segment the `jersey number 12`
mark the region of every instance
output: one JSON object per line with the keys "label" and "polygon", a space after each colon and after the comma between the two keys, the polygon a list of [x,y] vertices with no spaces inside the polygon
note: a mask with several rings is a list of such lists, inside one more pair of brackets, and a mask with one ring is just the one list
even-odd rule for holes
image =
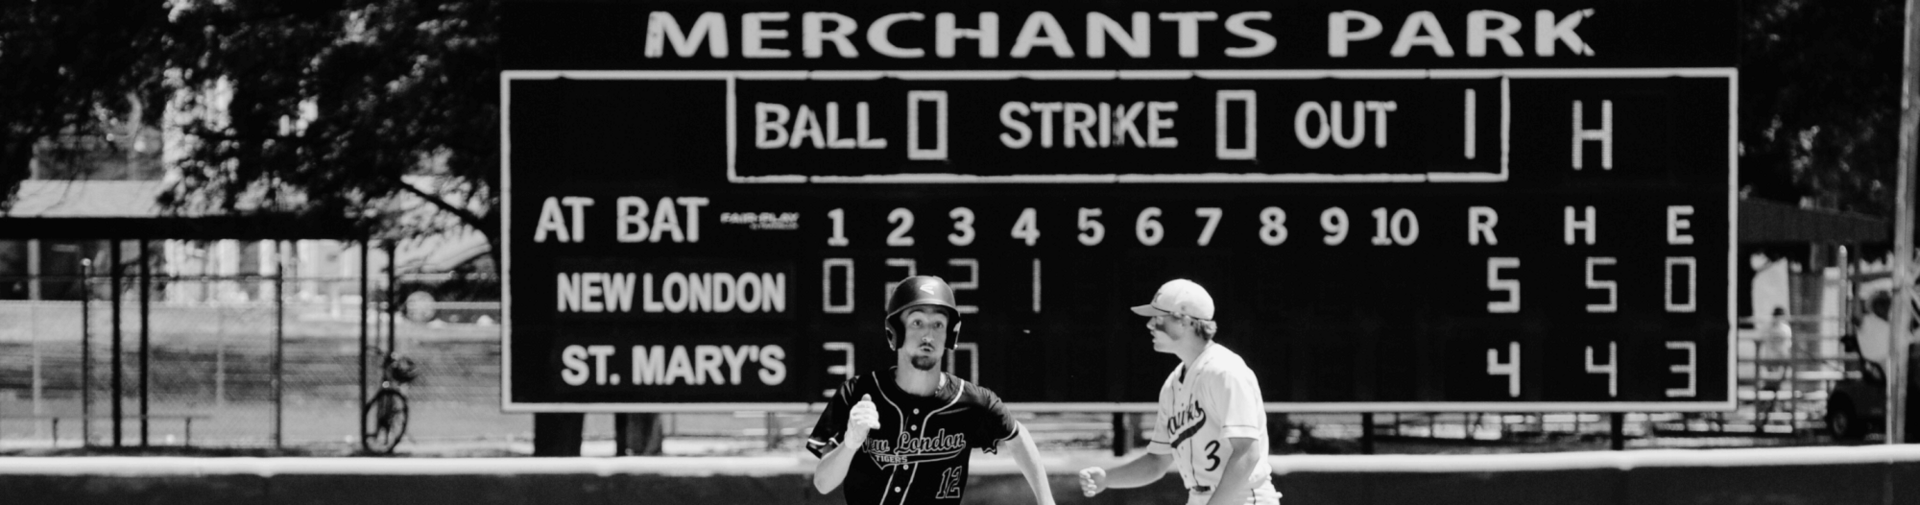
{"label": "jersey number 12", "polygon": [[964,484],[960,467],[953,467],[943,471],[938,493],[936,495],[935,499],[956,499],[960,497],[962,488]]}

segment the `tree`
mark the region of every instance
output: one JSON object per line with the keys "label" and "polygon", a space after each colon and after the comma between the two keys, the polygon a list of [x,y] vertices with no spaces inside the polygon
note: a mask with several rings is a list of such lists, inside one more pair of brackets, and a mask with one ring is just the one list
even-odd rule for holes
{"label": "tree", "polygon": [[499,159],[496,3],[489,0],[352,0],[328,2],[286,2],[275,0],[232,0],[224,2],[197,2],[178,9],[166,27],[168,83],[183,91],[173,105],[182,122],[188,152],[177,162],[183,178],[166,204],[231,210],[246,207],[353,217],[388,235],[435,232],[451,223],[406,216],[404,207],[424,202],[444,216],[486,234],[497,252]]}
{"label": "tree", "polygon": [[[55,138],[98,137],[157,122],[161,110],[143,105],[163,102],[167,91],[160,73],[152,71],[165,63],[163,27],[168,11],[159,1],[139,6],[113,0],[67,0],[55,2],[0,2],[0,211],[8,207],[19,182],[27,178],[38,147]],[[65,154],[55,144],[54,155]],[[110,147],[113,143],[93,143]]]}
{"label": "tree", "polygon": [[[0,6],[0,174],[0,194],[13,195],[35,155],[46,156],[49,138],[103,136],[129,129],[160,127],[179,132],[168,140],[180,179],[161,204],[236,214],[263,211],[350,218],[390,239],[464,225],[485,233],[497,252],[498,120],[497,6],[494,0],[255,0],[148,2],[65,0],[58,2],[7,2]],[[423,203],[437,212],[408,212]]]}
{"label": "tree", "polygon": [[1740,102],[1741,181],[1755,196],[1791,202],[1810,198],[1816,207],[1891,216],[1897,155],[1904,13],[1901,1],[1824,2],[1801,0],[1758,0],[1747,3],[1742,29],[1741,95]]}

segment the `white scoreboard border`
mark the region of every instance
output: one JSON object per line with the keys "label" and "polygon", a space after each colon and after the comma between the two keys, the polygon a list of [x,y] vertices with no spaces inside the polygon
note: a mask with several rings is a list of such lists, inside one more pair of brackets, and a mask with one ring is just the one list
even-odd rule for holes
{"label": "white scoreboard border", "polygon": [[[727,82],[728,178],[733,183],[1143,183],[1172,183],[1265,182],[1272,183],[1503,182],[1508,178],[1509,79],[1560,78],[1725,78],[1728,83],[1728,128],[1726,340],[1726,400],[1690,402],[1266,402],[1267,413],[1555,412],[1698,412],[1735,410],[1737,399],[1736,337],[1737,329],[1736,257],[1738,244],[1737,178],[1738,72],[1736,68],[1701,68],[1360,70],[932,71],[578,71],[504,70],[500,77],[502,237],[502,303],[501,402],[503,412],[665,412],[818,412],[826,402],[727,403],[577,403],[515,402],[512,396],[512,198],[510,114],[511,86],[515,80],[710,80]],[[1497,174],[1201,174],[1186,175],[1111,174],[1002,176],[975,176],[956,174],[911,174],[840,177],[794,175],[742,177],[735,174],[736,129],[735,83],[739,80],[875,80],[887,77],[908,80],[1171,80],[1196,78],[1223,80],[1384,79],[1467,79],[1502,78],[1501,115],[1501,171]],[[1156,402],[1029,402],[1006,404],[1010,410],[1034,412],[1156,412]]]}

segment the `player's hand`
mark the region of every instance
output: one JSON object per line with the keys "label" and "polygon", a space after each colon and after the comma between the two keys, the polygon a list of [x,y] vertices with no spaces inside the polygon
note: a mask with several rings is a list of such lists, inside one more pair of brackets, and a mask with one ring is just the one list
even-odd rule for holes
{"label": "player's hand", "polygon": [[872,402],[869,394],[862,397],[860,401],[851,408],[847,426],[847,439],[865,440],[869,430],[880,429],[879,416],[876,405]]}
{"label": "player's hand", "polygon": [[1083,494],[1087,497],[1092,497],[1107,488],[1107,477],[1106,472],[1103,468],[1095,466],[1083,469],[1078,472],[1080,479],[1081,487]]}

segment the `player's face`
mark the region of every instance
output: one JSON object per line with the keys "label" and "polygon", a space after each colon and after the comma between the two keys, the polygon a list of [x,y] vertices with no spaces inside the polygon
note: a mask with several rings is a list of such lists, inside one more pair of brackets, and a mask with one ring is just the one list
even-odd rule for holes
{"label": "player's face", "polygon": [[915,368],[923,371],[932,370],[938,365],[946,347],[946,342],[949,332],[947,315],[939,310],[929,307],[910,309],[902,315],[906,338],[898,352],[909,359],[910,364]]}
{"label": "player's face", "polygon": [[1187,339],[1196,338],[1192,333],[1187,320],[1179,316],[1173,315],[1160,315],[1149,318],[1146,326],[1151,334],[1154,350],[1158,352],[1173,353],[1177,345]]}

